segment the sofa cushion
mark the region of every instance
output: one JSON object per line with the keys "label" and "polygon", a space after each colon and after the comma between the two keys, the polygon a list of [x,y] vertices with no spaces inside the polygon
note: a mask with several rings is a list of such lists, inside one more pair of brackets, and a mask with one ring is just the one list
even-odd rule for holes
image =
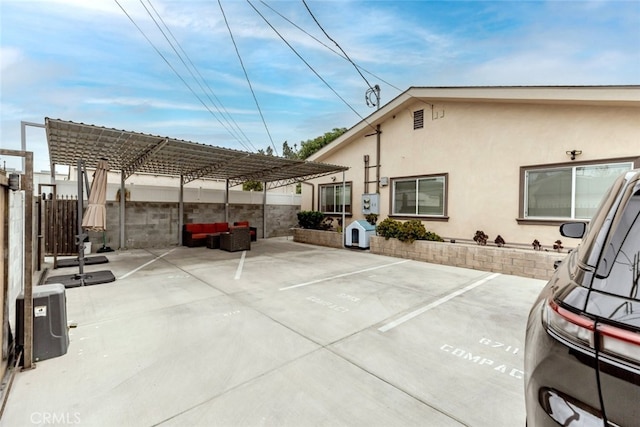
{"label": "sofa cushion", "polygon": [[215,232],[228,232],[229,230],[229,226],[227,222],[223,222],[225,223],[216,223],[214,224],[215,228]]}
{"label": "sofa cushion", "polygon": [[216,227],[214,223],[206,223],[201,225],[203,226],[202,232],[205,233],[215,233],[216,231]]}
{"label": "sofa cushion", "polygon": [[192,234],[192,239],[197,240],[202,239],[206,239],[207,235],[207,233],[199,233],[195,234]]}
{"label": "sofa cushion", "polygon": [[240,226],[249,227],[249,221],[240,221],[238,222],[234,222],[235,227],[236,226]]}
{"label": "sofa cushion", "polygon": [[197,223],[191,223],[189,224],[185,224],[185,230],[191,232],[192,234],[195,233],[201,233],[203,230],[203,224]]}

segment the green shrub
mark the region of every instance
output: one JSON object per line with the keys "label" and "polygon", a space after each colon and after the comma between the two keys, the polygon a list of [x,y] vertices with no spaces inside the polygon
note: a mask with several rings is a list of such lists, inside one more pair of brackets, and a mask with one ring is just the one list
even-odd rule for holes
{"label": "green shrub", "polygon": [[426,235],[424,240],[442,242],[444,242],[444,239],[440,236],[434,232],[427,231]]}
{"label": "green shrub", "polygon": [[401,224],[400,228],[400,232],[397,238],[401,241],[410,243],[416,240],[423,240],[426,236],[427,232],[424,226],[421,221],[417,220],[408,220]]}
{"label": "green shrub", "polygon": [[445,240],[434,232],[427,231],[420,220],[409,220],[405,222],[401,222],[390,218],[387,218],[379,223],[376,228],[377,235],[384,237],[388,240],[390,238],[396,238],[401,241],[406,242],[412,242],[416,240],[423,240],[443,242]]}
{"label": "green shrub", "polygon": [[299,226],[306,229],[322,229],[322,225],[324,218],[324,213],[317,211],[301,211],[297,213],[298,222]]}
{"label": "green shrub", "polygon": [[400,227],[400,222],[390,218],[386,218],[376,226],[376,231],[379,236],[383,237],[387,240],[390,238],[395,238],[399,235]]}

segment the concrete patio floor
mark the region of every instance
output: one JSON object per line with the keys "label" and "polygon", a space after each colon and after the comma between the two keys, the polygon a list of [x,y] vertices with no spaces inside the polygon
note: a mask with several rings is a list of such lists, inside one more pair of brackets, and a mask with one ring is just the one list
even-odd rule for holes
{"label": "concrete patio floor", "polygon": [[[70,330],[70,345],[66,355],[38,362],[35,369],[16,373],[0,426],[54,425],[113,426],[524,426],[523,371],[523,345],[527,314],[544,281],[379,256],[360,250],[334,249],[296,243],[284,237],[254,241],[250,251],[232,253],[204,248],[176,248],[107,252],[110,263],[86,267],[86,271],[110,269],[117,278],[116,282],[66,290],[68,321],[78,325]],[[49,276],[74,273],[71,268],[53,270]]]}

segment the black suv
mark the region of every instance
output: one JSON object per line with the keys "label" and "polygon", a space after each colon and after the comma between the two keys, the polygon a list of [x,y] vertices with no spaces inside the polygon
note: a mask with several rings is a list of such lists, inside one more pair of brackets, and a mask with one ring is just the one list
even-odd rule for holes
{"label": "black suv", "polygon": [[582,239],[579,245],[560,264],[532,307],[527,324],[525,348],[525,396],[528,426],[640,426],[640,170],[633,170],[618,178],[604,198],[589,225],[577,222],[564,224],[559,229],[563,236]]}

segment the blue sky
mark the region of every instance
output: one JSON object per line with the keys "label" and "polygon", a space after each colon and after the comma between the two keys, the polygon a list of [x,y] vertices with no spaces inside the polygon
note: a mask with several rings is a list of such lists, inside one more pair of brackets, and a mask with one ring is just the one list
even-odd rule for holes
{"label": "blue sky", "polygon": [[[220,0],[197,1],[179,0],[0,0],[0,120],[0,147],[20,150],[20,121],[42,123],[48,117],[153,134],[248,151],[275,146],[279,154],[284,140],[291,145],[316,137],[336,127],[350,127],[374,111],[364,103],[367,83],[319,28],[301,0]],[[640,1],[352,1],[306,0],[306,4],[326,32],[360,68],[369,85],[380,85],[383,106],[410,86],[605,85],[640,84]],[[36,170],[49,169],[44,130],[27,127],[27,149],[35,153]],[[20,160],[2,155],[0,166],[20,168]],[[150,13],[173,43],[173,49],[151,18]],[[255,100],[236,52],[236,46],[253,89]],[[235,47],[225,23],[225,16],[235,41]]]}

